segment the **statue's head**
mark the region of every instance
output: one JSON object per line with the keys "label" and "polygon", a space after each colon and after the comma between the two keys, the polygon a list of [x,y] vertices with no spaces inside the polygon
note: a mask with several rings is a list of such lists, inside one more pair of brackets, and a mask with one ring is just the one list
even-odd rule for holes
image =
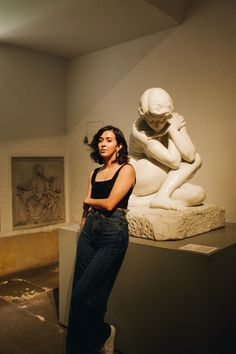
{"label": "statue's head", "polygon": [[172,116],[173,112],[173,103],[171,98],[168,93],[164,90],[160,88],[148,88],[142,95],[140,99],[139,110],[140,115],[147,123],[152,129],[156,131],[160,131],[166,124],[168,119]]}
{"label": "statue's head", "polygon": [[142,95],[140,99],[139,112],[140,116],[144,117],[145,116],[150,114],[161,115],[161,116],[165,114],[172,115],[173,111],[173,103],[171,98],[167,92],[163,89],[159,88],[148,88]]}
{"label": "statue's head", "polygon": [[41,164],[36,164],[35,166],[34,164],[33,171],[34,175],[36,176],[43,177],[44,175],[44,166]]}

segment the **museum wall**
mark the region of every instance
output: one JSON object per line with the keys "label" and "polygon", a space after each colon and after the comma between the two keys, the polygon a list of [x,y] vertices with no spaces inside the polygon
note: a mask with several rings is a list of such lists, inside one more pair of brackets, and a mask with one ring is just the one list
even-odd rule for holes
{"label": "museum wall", "polygon": [[[65,60],[47,55],[10,46],[0,45],[0,151],[0,226],[0,237],[10,236],[25,233],[30,233],[30,230],[12,231],[12,202],[11,179],[11,157],[30,156],[38,157],[43,156],[66,156],[66,70],[67,68]],[[49,229],[45,227],[38,229],[34,229],[31,233]],[[65,158],[65,171],[67,168],[67,161]]]}
{"label": "museum wall", "polygon": [[137,117],[139,98],[143,91],[150,87],[161,87],[170,93],[174,102],[175,110],[186,118],[189,132],[203,160],[203,165],[192,181],[203,186],[207,194],[206,202],[225,207],[227,222],[236,222],[236,194],[234,186],[236,141],[235,137],[236,123],[234,109],[236,85],[236,50],[235,46],[236,34],[236,25],[235,18],[236,2],[217,0],[195,0],[192,5],[183,24],[174,28],[144,37],[74,59],[70,63],[68,69],[68,90],[67,125],[69,163],[70,217],[72,222],[76,222],[80,219],[82,202],[87,186],[88,173],[96,166],[89,159],[89,149],[83,142],[84,135],[90,135],[100,126],[108,123],[121,127],[128,140],[132,123]]}
{"label": "museum wall", "polygon": [[66,61],[55,57],[28,50],[21,49],[16,47],[4,45],[0,44],[0,74],[1,78],[0,87],[0,142],[9,140],[60,135],[65,133],[66,121]]}

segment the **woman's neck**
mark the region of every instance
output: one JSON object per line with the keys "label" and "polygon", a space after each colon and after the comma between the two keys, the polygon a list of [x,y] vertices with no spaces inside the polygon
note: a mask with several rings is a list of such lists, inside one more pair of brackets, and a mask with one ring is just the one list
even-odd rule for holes
{"label": "woman's neck", "polygon": [[112,160],[105,161],[104,164],[103,168],[105,169],[106,168],[108,169],[116,167],[118,164],[114,159],[110,159]]}

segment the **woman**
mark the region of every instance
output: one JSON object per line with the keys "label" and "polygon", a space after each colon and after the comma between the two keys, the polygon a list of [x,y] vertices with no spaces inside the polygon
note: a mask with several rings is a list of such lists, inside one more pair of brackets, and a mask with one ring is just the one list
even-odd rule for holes
{"label": "woman", "polygon": [[96,133],[91,144],[92,151],[91,158],[103,166],[94,170],[90,177],[87,196],[84,201],[84,210],[81,223],[82,230],[78,242],[77,255],[73,285],[67,340],[67,354],[93,354],[102,352],[108,354],[114,354],[114,345],[115,327],[104,322],[104,317],[109,295],[123,260],[128,244],[128,227],[125,215],[129,197],[132,192],[135,181],[135,173],[133,168],[128,162],[127,144],[121,130],[112,126],[106,126]]}

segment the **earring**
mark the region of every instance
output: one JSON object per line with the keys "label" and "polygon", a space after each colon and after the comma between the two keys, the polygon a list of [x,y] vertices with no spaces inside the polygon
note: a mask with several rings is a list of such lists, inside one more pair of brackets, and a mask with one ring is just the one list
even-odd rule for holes
{"label": "earring", "polygon": [[116,158],[119,158],[119,149],[116,153]]}

